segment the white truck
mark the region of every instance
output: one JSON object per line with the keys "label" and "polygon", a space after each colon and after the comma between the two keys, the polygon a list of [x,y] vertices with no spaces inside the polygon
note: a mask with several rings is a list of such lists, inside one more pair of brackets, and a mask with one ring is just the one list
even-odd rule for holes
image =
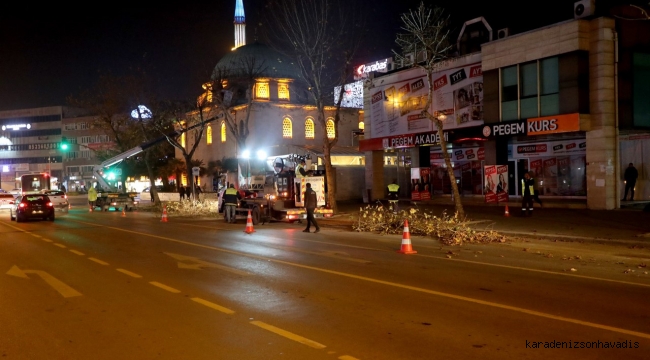
{"label": "white truck", "polygon": [[[333,211],[325,207],[325,176],[309,176],[298,179],[295,175],[295,162],[302,157],[293,154],[271,157],[263,160],[239,159],[238,171],[224,174],[221,182],[226,185],[231,183],[235,184],[243,198],[236,210],[236,220],[246,220],[250,210],[253,224],[275,221],[300,222],[306,218],[306,211],[304,207],[304,195],[306,184],[310,183],[317,195],[317,208],[314,213],[315,218],[332,217]],[[223,209],[223,188],[219,195],[219,210]],[[300,189],[300,197],[296,196],[296,188]]]}

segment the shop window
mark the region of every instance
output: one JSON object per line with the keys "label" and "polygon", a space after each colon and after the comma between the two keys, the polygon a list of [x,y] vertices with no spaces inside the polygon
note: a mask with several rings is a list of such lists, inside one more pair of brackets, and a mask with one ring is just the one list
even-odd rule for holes
{"label": "shop window", "polygon": [[206,139],[207,145],[211,145],[212,143],[212,129],[211,125],[208,124],[207,126],[206,133]]}
{"label": "shop window", "polygon": [[284,118],[282,124],[282,132],[283,138],[287,139],[291,139],[292,137],[292,123],[290,119],[288,118]]}
{"label": "shop window", "polygon": [[314,139],[315,137],[315,130],[314,121],[310,118],[308,118],[305,122],[305,138],[308,139]]}
{"label": "shop window", "polygon": [[554,115],[559,113],[559,72],[558,57],[545,59],[540,61],[540,92],[541,90],[540,99],[540,116]]}
{"label": "shop window", "polygon": [[521,83],[520,90],[520,118],[533,118],[538,116],[538,99],[537,62],[529,63],[520,65],[520,79]]}
{"label": "shop window", "polygon": [[290,100],[289,85],[288,83],[287,83],[282,82],[278,83],[278,98],[279,100],[288,101]]}
{"label": "shop window", "polygon": [[334,139],[336,136],[335,130],[335,126],[334,122],[332,118],[329,118],[326,123],[326,130],[328,139]]}
{"label": "shop window", "polygon": [[516,65],[501,69],[501,99],[502,121],[515,120],[519,118],[518,113],[518,98],[517,69]]}
{"label": "shop window", "polygon": [[255,95],[256,99],[260,99],[267,100],[270,98],[270,90],[269,83],[267,82],[257,82],[255,88]]}
{"label": "shop window", "polygon": [[634,126],[643,127],[650,127],[650,101],[647,100],[650,99],[650,54],[633,53],[633,122]]}
{"label": "shop window", "polygon": [[220,134],[221,132],[221,142],[224,143],[226,142],[226,127],[225,122],[222,122],[221,125]]}

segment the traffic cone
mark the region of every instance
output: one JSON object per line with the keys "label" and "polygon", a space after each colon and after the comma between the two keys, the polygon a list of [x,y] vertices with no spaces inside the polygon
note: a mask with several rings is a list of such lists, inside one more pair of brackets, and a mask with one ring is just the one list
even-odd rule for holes
{"label": "traffic cone", "polygon": [[126,217],[125,207],[124,209],[123,207],[122,213],[122,217]]}
{"label": "traffic cone", "polygon": [[168,218],[167,213],[166,206],[163,206],[163,211],[162,215],[161,222],[168,222]]}
{"label": "traffic cone", "polygon": [[506,203],[505,210],[504,216],[506,217],[509,217],[510,216],[509,209],[508,205]]}
{"label": "traffic cone", "polygon": [[410,232],[407,219],[405,220],[402,243],[401,244],[401,249],[397,252],[405,254],[414,254],[418,252],[414,250],[413,250],[410,238]]}
{"label": "traffic cone", "polygon": [[244,231],[245,233],[250,234],[256,231],[253,228],[252,218],[251,214],[251,210],[249,210],[248,213],[246,227]]}

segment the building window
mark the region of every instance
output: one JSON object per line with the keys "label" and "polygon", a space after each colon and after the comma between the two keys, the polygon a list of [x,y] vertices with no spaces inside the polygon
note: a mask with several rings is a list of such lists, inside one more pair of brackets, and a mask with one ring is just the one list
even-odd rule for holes
{"label": "building window", "polygon": [[314,121],[310,118],[308,118],[305,122],[305,138],[308,139],[314,139],[315,137],[315,130]]}
{"label": "building window", "polygon": [[291,139],[292,137],[292,123],[290,119],[288,118],[284,118],[282,124],[282,130],[283,138],[287,139]]}
{"label": "building window", "polygon": [[184,131],[181,135],[180,144],[181,142],[181,147],[185,148],[186,146],[186,134]]}
{"label": "building window", "polygon": [[358,124],[358,128],[361,130],[364,130],[365,128],[365,123],[362,121],[361,120]]}
{"label": "building window", "polygon": [[634,53],[632,61],[633,62],[632,99],[633,125],[636,127],[650,127],[650,101],[647,100],[650,98],[650,54],[646,53]]}
{"label": "building window", "polygon": [[212,128],[210,124],[207,125],[206,134],[206,139],[207,145],[211,145],[212,143]]}
{"label": "building window", "polygon": [[255,91],[256,99],[262,99],[269,100],[270,98],[270,92],[269,83],[267,82],[258,82],[255,87]]}
{"label": "building window", "polygon": [[221,132],[221,142],[224,143],[226,142],[226,127],[225,122],[222,122],[221,125],[220,134]]}
{"label": "building window", "polygon": [[531,62],[533,63],[521,64],[520,67],[520,111],[520,118],[533,118],[538,116],[538,83],[537,78],[538,74],[537,67],[537,62]]}
{"label": "building window", "polygon": [[518,101],[517,97],[518,92],[517,75],[517,65],[501,69],[501,99],[502,121],[514,120],[518,119]]}
{"label": "building window", "polygon": [[559,114],[559,75],[558,58],[554,57],[508,67],[501,69],[501,120],[504,121],[531,118]]}
{"label": "building window", "polygon": [[335,130],[335,126],[334,122],[332,118],[329,118],[326,123],[326,130],[328,139],[334,139],[336,136]]}
{"label": "building window", "polygon": [[559,74],[558,57],[546,59],[540,61],[540,89],[541,93],[540,100],[540,116],[554,115],[559,113]]}
{"label": "building window", "polygon": [[278,99],[280,100],[289,101],[290,99],[289,88],[289,84],[287,83],[281,82],[279,83],[278,84]]}

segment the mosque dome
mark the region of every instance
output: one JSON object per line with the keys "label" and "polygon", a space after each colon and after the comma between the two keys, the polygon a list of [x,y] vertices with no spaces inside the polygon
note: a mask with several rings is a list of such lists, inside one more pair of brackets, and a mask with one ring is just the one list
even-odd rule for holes
{"label": "mosque dome", "polygon": [[300,70],[297,65],[279,52],[266,45],[256,41],[257,42],[241,46],[225,55],[216,65],[213,74],[225,71],[225,78],[241,77],[245,77],[247,72],[247,64],[250,64],[251,59],[255,59],[255,66],[262,68],[257,77],[280,78],[296,79],[300,77]]}

